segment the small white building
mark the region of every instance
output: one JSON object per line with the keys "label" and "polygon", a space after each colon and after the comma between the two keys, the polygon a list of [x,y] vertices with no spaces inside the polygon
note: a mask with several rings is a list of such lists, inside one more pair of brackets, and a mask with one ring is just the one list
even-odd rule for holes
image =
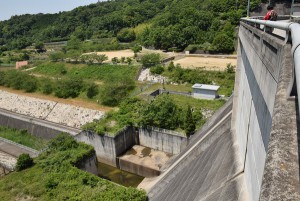
{"label": "small white building", "polygon": [[217,92],[220,87],[220,86],[213,85],[199,84],[197,83],[192,86],[193,92],[193,96],[194,98],[203,99],[214,99],[218,97],[218,92]]}

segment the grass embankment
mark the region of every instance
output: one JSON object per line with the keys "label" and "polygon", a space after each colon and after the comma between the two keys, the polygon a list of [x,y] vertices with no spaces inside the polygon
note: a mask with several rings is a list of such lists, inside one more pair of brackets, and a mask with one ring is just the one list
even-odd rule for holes
{"label": "grass embankment", "polygon": [[47,62],[39,65],[34,69],[30,72],[38,74],[55,77],[74,77],[98,81],[104,81],[108,80],[112,77],[116,78],[120,78],[125,76],[133,80],[134,80],[136,75],[139,68],[138,66],[124,65],[112,65],[108,64],[98,65],[74,64],[72,64]]}
{"label": "grass embankment", "polygon": [[54,63],[49,62],[40,64],[33,70],[24,72],[20,71],[14,71],[0,72],[0,86],[8,87],[19,90],[23,90],[30,93],[42,93],[47,95],[65,99],[70,98],[74,99],[78,97],[80,99],[89,102],[100,103],[107,106],[117,106],[119,102],[129,95],[131,91],[135,88],[135,78],[139,68],[138,66],[118,65],[90,65],[78,64]]}
{"label": "grass embankment", "polygon": [[28,169],[18,172],[14,172],[0,179],[0,190],[1,200],[5,201],[12,200],[49,200],[53,201],[70,200],[86,201],[93,200],[109,201],[116,200],[137,200],[135,201],[146,200],[146,194],[142,191],[132,188],[128,188],[120,186],[83,171],[82,171],[75,167],[75,164],[84,158],[94,153],[93,147],[85,144],[76,142],[71,136],[61,135],[50,142],[47,151],[41,154],[38,158],[34,159],[35,165]]}
{"label": "grass embankment", "polygon": [[0,137],[7,139],[12,141],[23,145],[34,149],[39,150],[43,149],[46,145],[47,141],[41,138],[36,137],[30,134],[25,130],[18,130],[0,126]]}

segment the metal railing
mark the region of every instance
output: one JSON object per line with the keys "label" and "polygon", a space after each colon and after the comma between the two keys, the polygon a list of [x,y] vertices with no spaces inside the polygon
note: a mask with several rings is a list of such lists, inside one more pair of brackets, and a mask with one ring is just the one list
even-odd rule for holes
{"label": "metal railing", "polygon": [[[264,25],[265,27],[269,27],[287,31],[286,32],[286,36],[285,38],[287,42],[290,38],[292,42],[292,53],[294,61],[295,76],[298,96],[300,95],[300,33],[300,25],[299,23],[291,22],[271,21],[263,20],[248,18],[242,18],[241,21],[247,22],[251,24],[255,27],[257,27],[257,25]],[[300,98],[298,98],[298,103],[299,109],[300,111]]]}

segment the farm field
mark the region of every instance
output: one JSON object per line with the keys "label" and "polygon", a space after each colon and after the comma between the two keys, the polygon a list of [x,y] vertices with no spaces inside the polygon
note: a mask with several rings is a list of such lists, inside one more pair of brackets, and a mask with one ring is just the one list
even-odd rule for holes
{"label": "farm field", "polygon": [[108,58],[107,62],[108,61],[111,61],[112,58],[116,57],[120,59],[122,57],[133,57],[134,55],[133,51],[129,49],[125,50],[115,51],[109,51],[97,52],[98,55],[103,54],[105,54]]}
{"label": "farm field", "polygon": [[207,70],[225,70],[228,63],[229,64],[230,63],[235,66],[237,65],[237,59],[231,58],[221,58],[203,57],[187,57],[174,61],[174,64],[180,64],[182,68],[190,68],[192,69],[202,67],[203,69],[203,67]]}

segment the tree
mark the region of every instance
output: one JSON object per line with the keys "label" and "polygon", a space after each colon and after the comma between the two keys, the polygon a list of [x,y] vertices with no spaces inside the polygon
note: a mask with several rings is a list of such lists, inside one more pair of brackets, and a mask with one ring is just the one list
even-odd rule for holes
{"label": "tree", "polygon": [[226,34],[221,32],[221,33],[216,36],[214,40],[212,45],[214,49],[214,51],[218,52],[229,53],[233,52],[234,50],[234,44],[232,39]]}
{"label": "tree", "polygon": [[28,168],[34,165],[33,159],[28,155],[30,154],[26,154],[25,153],[21,154],[18,158],[16,166],[16,171],[20,171]]}
{"label": "tree", "polygon": [[137,52],[138,54],[141,50],[142,52],[142,46],[138,45],[134,45],[136,46],[131,47],[131,49],[134,53],[134,57],[138,56],[137,55]]}
{"label": "tree", "polygon": [[159,75],[163,73],[164,71],[164,69],[162,65],[157,65],[155,66],[150,68],[151,75],[152,74],[158,74]]}
{"label": "tree", "polygon": [[146,54],[142,56],[141,61],[144,67],[148,68],[156,65],[160,63],[160,54],[152,53],[148,54]]}
{"label": "tree", "polygon": [[134,29],[132,29],[125,28],[121,30],[117,35],[117,39],[121,42],[130,42],[135,40],[136,38],[136,36],[133,30]]}
{"label": "tree", "polygon": [[168,129],[175,129],[179,127],[181,123],[180,116],[181,111],[171,98],[166,94],[162,94],[155,98],[148,106],[144,107],[141,113],[142,118],[140,124],[143,126],[153,126]]}
{"label": "tree", "polygon": [[96,62],[100,64],[101,64],[109,58],[104,54],[97,55],[96,53],[95,58]]}
{"label": "tree", "polygon": [[35,44],[35,48],[37,52],[37,53],[41,53],[46,51],[44,45],[44,43],[42,42],[36,42]]}
{"label": "tree", "polygon": [[188,137],[193,134],[194,134],[195,128],[196,128],[194,119],[193,118],[192,111],[190,105],[188,105],[186,113],[186,117],[184,121],[184,129],[186,133],[187,137]]}
{"label": "tree", "polygon": [[168,66],[168,71],[173,71],[175,68],[174,62],[172,61],[171,61]]}

